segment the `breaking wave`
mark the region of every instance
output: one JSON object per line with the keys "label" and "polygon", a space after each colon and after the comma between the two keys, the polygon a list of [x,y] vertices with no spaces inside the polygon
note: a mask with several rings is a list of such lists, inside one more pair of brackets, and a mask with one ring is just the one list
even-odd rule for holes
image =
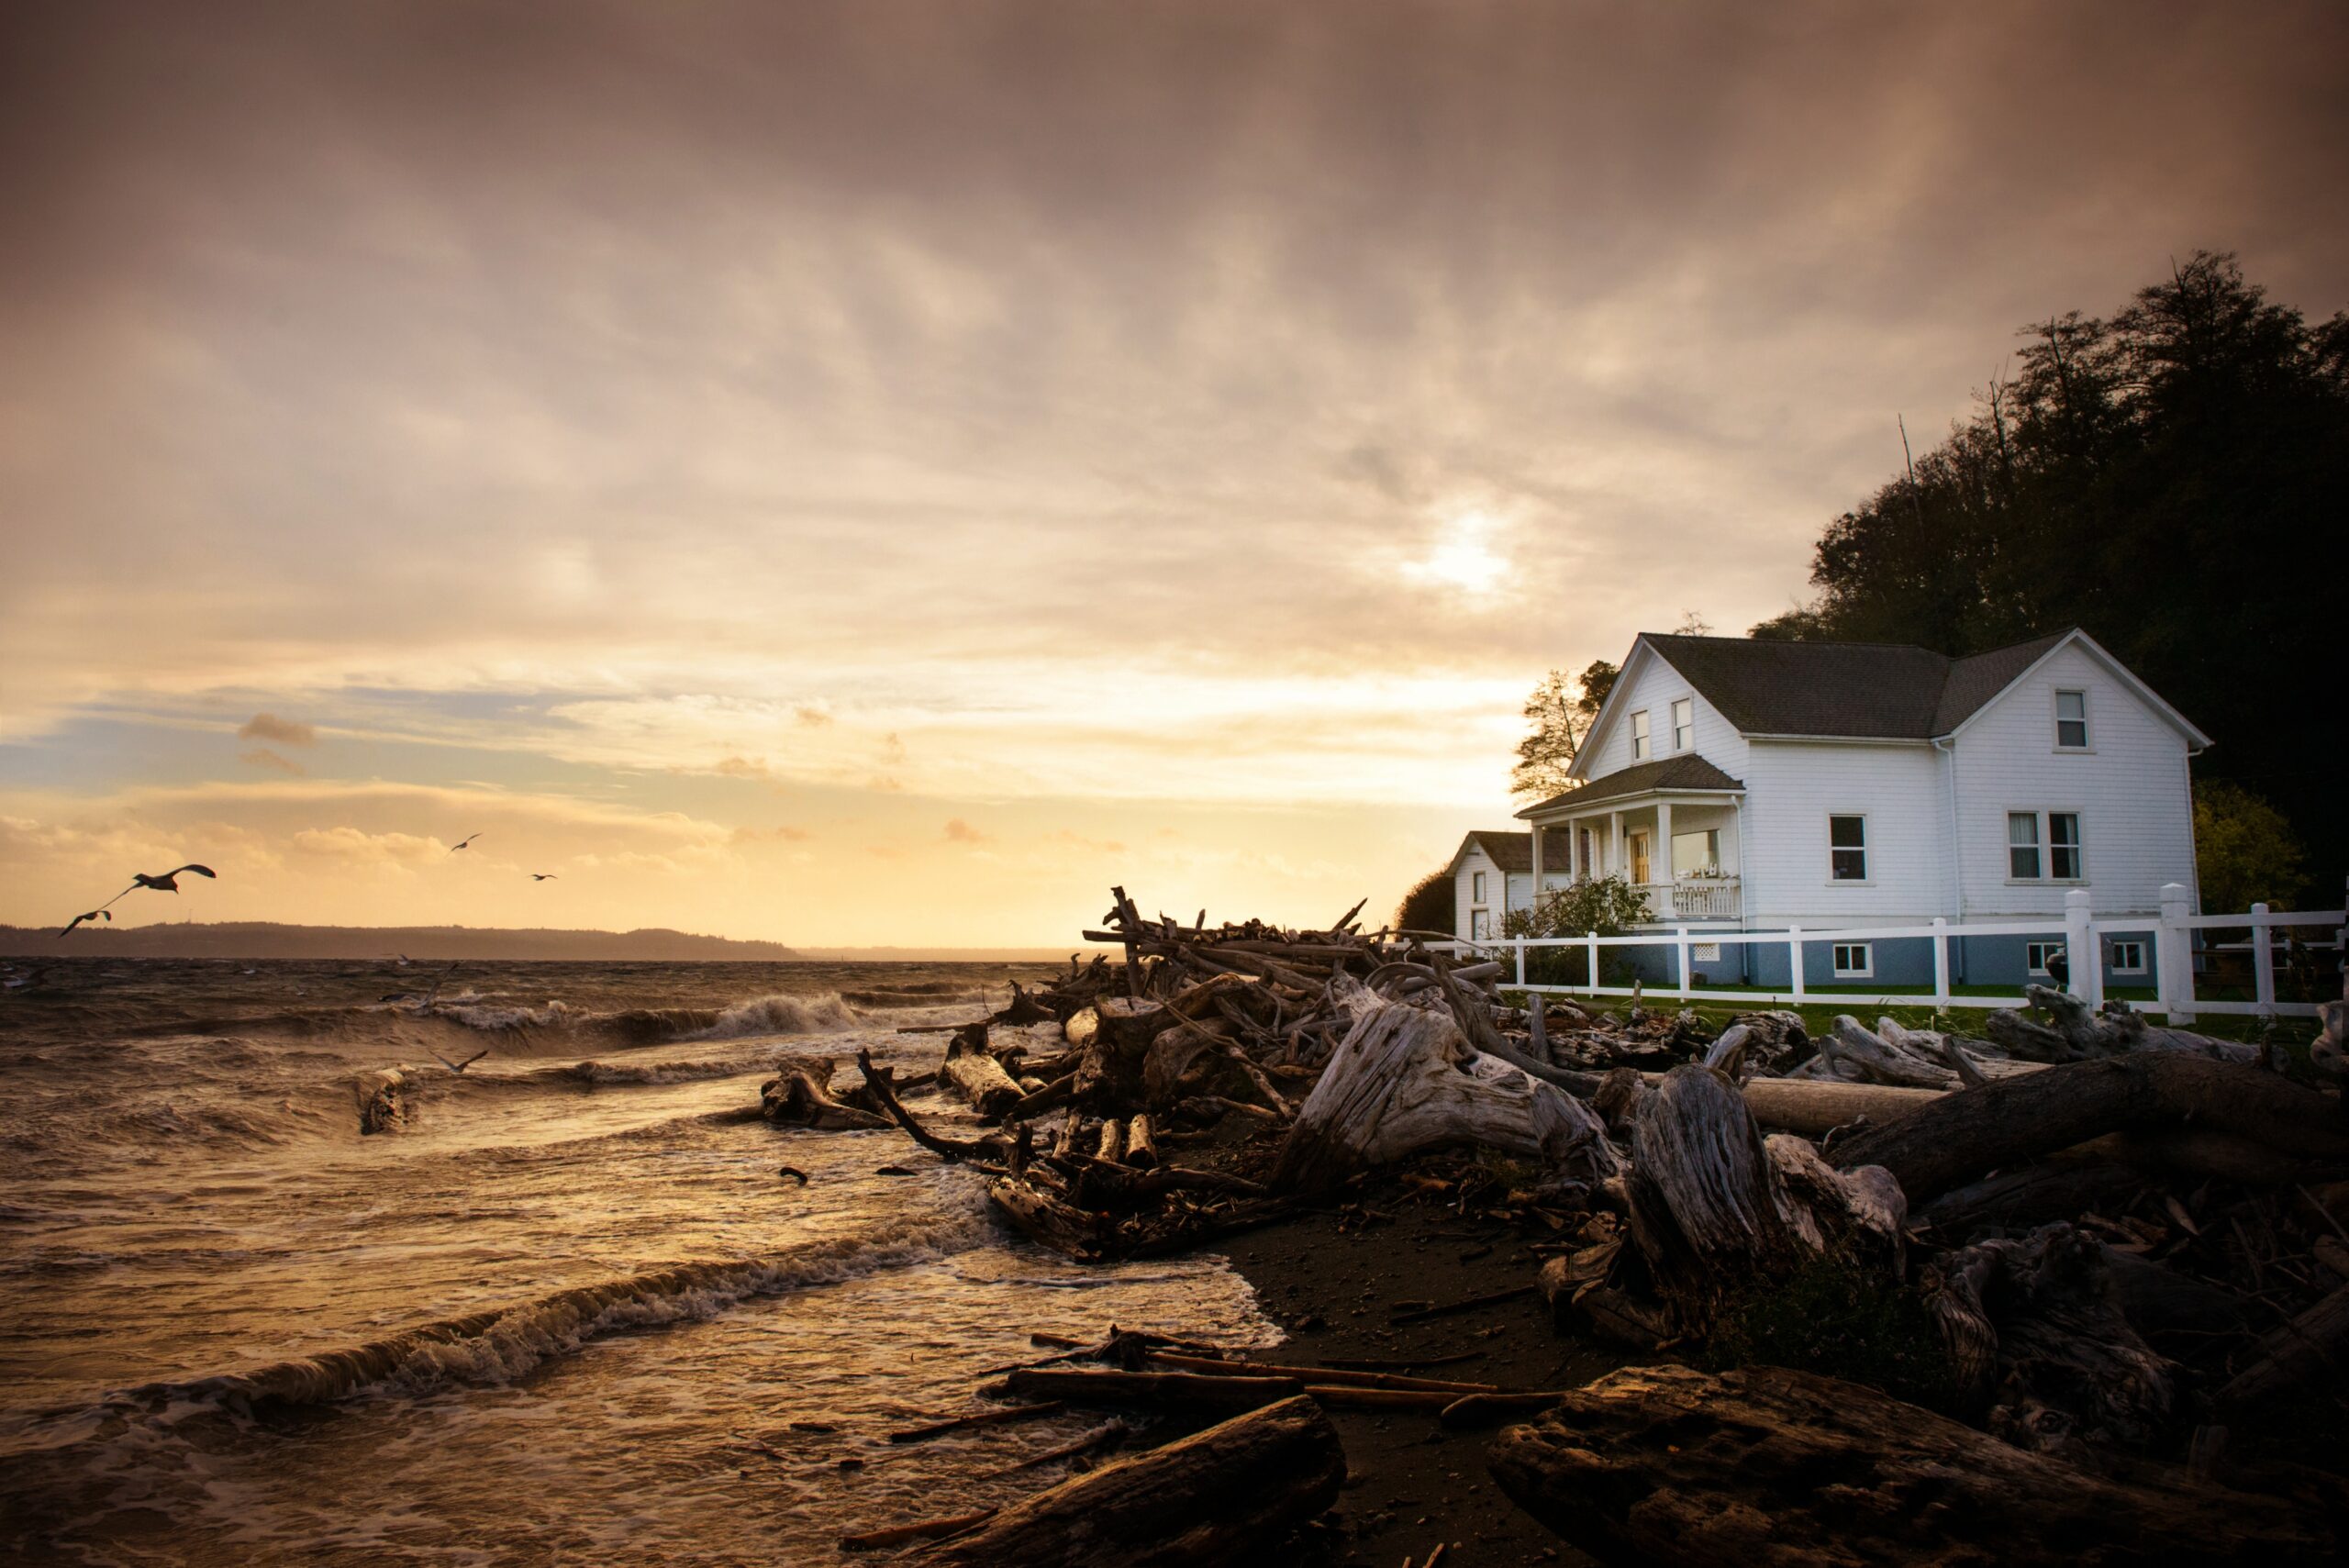
{"label": "breaking wave", "polygon": [[508,1383],[600,1336],[626,1329],[706,1319],[748,1297],[829,1284],[951,1254],[982,1242],[990,1233],[981,1210],[975,1207],[891,1236],[805,1242],[759,1258],[695,1262],[559,1290],[529,1301],[427,1323],[389,1338],[265,1365],[251,1371],[141,1385],[110,1396],[109,1405],[158,1412],[186,1404],[246,1407],[257,1404],[317,1405],[375,1391],[418,1394],[450,1383]]}
{"label": "breaking wave", "polygon": [[701,1031],[684,1038],[694,1040],[718,1040],[766,1034],[828,1033],[852,1029],[861,1021],[855,1010],[837,994],[827,993],[820,995],[798,996],[773,994],[727,1007]]}

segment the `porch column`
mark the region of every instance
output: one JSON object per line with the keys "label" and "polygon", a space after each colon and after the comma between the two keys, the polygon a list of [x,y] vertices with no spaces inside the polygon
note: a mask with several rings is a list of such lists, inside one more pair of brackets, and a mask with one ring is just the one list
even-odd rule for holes
{"label": "porch column", "polygon": [[1531,823],[1531,878],[1530,905],[1538,904],[1542,889],[1544,826],[1537,820]]}
{"label": "porch column", "polygon": [[1627,871],[1624,842],[1622,813],[1619,810],[1609,814],[1610,838],[1608,854],[1609,873],[1623,873]]}
{"label": "porch column", "polygon": [[1671,866],[1672,806],[1668,800],[1659,799],[1655,807],[1657,845],[1653,852],[1661,859],[1652,862],[1651,874],[1654,880],[1668,883],[1674,879]]}

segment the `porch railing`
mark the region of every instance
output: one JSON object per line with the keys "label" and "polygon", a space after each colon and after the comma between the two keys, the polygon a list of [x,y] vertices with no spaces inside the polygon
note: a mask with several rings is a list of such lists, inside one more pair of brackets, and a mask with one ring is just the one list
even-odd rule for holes
{"label": "porch railing", "polygon": [[1680,920],[1733,919],[1741,917],[1742,907],[1739,878],[1733,877],[1688,878],[1642,884],[1653,919],[1660,924]]}

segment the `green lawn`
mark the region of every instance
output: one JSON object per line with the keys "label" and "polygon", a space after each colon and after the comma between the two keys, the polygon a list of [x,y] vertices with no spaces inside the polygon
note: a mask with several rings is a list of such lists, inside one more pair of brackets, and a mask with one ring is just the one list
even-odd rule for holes
{"label": "green lawn", "polygon": [[[1831,1032],[1836,1016],[1849,1012],[1872,1028],[1878,1018],[1889,1016],[1905,1028],[1939,1029],[1979,1038],[1985,1009],[1963,1008],[1943,1016],[1931,1006],[1882,1006],[1850,1000],[1768,1005],[1771,1010],[1795,1011],[1803,1018],[1806,1030],[1815,1036]],[[2253,1017],[2202,1015],[2193,1027],[2193,1031],[2221,1039],[2254,1041],[2261,1037],[2262,1021]],[[1686,1005],[1696,1013],[1702,1026],[1718,1033],[1742,1009],[1733,1003],[1698,1001]],[[2318,1025],[2310,1018],[2276,1019],[2277,1037],[2287,1045],[2303,1045],[2314,1039]],[[1621,1010],[1630,1005],[1630,997],[1571,995],[1566,998],[1596,1014]],[[1651,990],[1642,999],[1647,1008],[1677,1011],[1685,1005],[1669,996]],[[1499,993],[1505,1005],[1524,1006],[1527,994],[1504,986]],[[1993,995],[2004,994],[2001,988],[1952,987],[1954,994]],[[2134,1002],[2151,1001],[2151,993],[2107,993]],[[1844,989],[1837,993],[1848,998],[1865,998],[1879,993]],[[1806,995],[1815,997],[1825,994],[1825,988],[1810,987]]]}

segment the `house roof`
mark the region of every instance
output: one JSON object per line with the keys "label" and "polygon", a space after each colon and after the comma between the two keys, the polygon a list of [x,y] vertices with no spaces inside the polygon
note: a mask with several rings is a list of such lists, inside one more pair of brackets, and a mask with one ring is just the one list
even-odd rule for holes
{"label": "house roof", "polygon": [[1745,734],[1922,740],[1950,733],[2071,633],[2070,629],[1980,654],[1955,660],[1916,646],[1881,643],[1814,642],[1654,634],[1642,638],[1703,694],[1731,725]]}
{"label": "house roof", "polygon": [[1504,873],[1530,873],[1531,866],[1531,835],[1530,831],[1520,832],[1471,830],[1462,847],[1464,851],[1472,841]]}
{"label": "house roof", "polygon": [[[1521,819],[1565,804],[1579,806],[1650,792],[1741,792],[1742,784],[1698,754],[1684,754],[1638,764],[1612,773],[1578,789],[1556,795],[1516,814]],[[1526,869],[1530,869],[1530,836],[1511,835],[1528,840]]]}

